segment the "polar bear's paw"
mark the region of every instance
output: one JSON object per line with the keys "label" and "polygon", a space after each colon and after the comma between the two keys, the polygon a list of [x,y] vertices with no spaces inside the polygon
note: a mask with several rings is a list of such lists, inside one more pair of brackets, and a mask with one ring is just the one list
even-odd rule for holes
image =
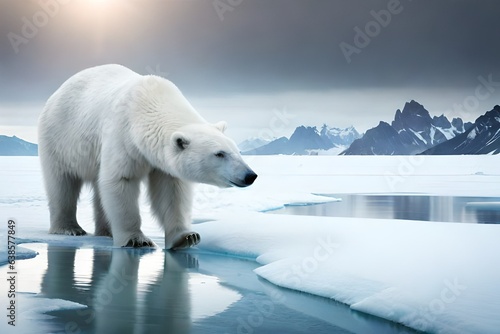
{"label": "polar bear's paw", "polygon": [[156,247],[156,244],[150,239],[142,235],[143,236],[138,236],[130,238],[128,241],[123,247],[131,247],[135,248],[146,247]]}
{"label": "polar bear's paw", "polygon": [[192,247],[196,245],[200,242],[201,238],[199,234],[195,232],[186,232],[179,236],[177,240],[173,243],[173,245],[171,249],[175,250]]}

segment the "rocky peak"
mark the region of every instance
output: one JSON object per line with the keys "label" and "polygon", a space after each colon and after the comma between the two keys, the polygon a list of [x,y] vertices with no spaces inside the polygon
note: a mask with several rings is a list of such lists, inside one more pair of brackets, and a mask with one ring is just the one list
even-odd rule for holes
{"label": "rocky peak", "polygon": [[432,123],[432,119],[428,111],[424,107],[424,106],[413,100],[409,102],[405,103],[403,111],[397,110],[392,125],[397,132],[404,129],[411,129],[418,132],[423,130],[429,127]]}
{"label": "rocky peak", "polygon": [[454,119],[452,122],[457,129],[462,124],[465,130],[462,134],[457,134],[454,138],[435,146],[423,152],[423,154],[496,154],[500,153],[500,107],[496,106],[491,110],[477,118],[474,124],[461,122]]}
{"label": "rocky peak", "polygon": [[485,113],[485,114],[481,116],[475,121],[474,125],[476,128],[485,127],[487,128],[493,126],[497,126],[500,122],[500,108],[497,104],[493,109]]}
{"label": "rocky peak", "polygon": [[434,116],[432,119],[432,124],[437,127],[440,127],[444,129],[448,129],[451,128],[452,125],[448,119],[443,113],[442,115],[438,116],[440,117]]}
{"label": "rocky peak", "polygon": [[334,146],[332,143],[327,141],[327,138],[320,136],[316,127],[310,127],[300,126],[295,129],[289,140],[291,145],[296,146],[302,149],[311,149],[313,148],[328,149]]}

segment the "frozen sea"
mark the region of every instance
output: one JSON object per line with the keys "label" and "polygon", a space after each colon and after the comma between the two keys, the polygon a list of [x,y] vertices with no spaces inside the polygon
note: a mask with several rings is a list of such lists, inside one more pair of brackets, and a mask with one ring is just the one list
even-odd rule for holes
{"label": "frozen sea", "polygon": [[[252,187],[242,189],[222,189],[198,185],[193,213],[194,229],[203,236],[197,248],[179,252],[164,251],[161,231],[150,215],[145,197],[141,197],[144,232],[158,244],[158,249],[114,249],[109,238],[56,236],[47,234],[49,219],[38,159],[34,157],[0,157],[0,241],[0,276],[10,278],[6,248],[9,219],[15,222],[17,247],[15,298],[8,298],[9,284],[2,283],[0,298],[5,315],[0,325],[0,333],[365,333],[497,333],[500,326],[500,219],[500,156],[372,157],[338,156],[269,156],[244,158],[260,176]],[[93,233],[91,190],[85,188],[79,204],[78,220],[86,232]],[[13,299],[16,307],[16,327],[8,325],[7,307]]]}

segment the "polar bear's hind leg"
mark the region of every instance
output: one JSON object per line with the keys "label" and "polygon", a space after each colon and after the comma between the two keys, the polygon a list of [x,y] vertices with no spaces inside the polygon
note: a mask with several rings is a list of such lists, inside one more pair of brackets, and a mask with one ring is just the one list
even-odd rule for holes
{"label": "polar bear's hind leg", "polygon": [[77,177],[66,174],[61,174],[45,169],[45,178],[49,185],[47,194],[49,205],[51,223],[49,233],[54,234],[72,235],[77,236],[86,235],[86,233],[79,225],[76,218],[77,204],[83,181]]}
{"label": "polar bear's hind leg", "polygon": [[93,198],[94,213],[95,227],[95,236],[103,236],[112,237],[111,228],[109,221],[106,216],[103,207],[99,191],[98,182],[93,182],[94,197]]}

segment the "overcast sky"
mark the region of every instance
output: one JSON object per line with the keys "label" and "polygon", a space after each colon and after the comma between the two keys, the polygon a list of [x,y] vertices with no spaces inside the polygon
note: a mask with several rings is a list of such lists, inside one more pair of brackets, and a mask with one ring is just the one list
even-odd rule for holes
{"label": "overcast sky", "polygon": [[0,133],[15,134],[36,142],[34,127],[44,102],[66,78],[84,68],[105,63],[120,63],[140,73],[156,73],[173,81],[208,121],[228,120],[230,127],[229,134],[239,141],[247,137],[289,135],[296,125],[355,126],[361,131],[377,125],[380,120],[391,121],[396,110],[413,98],[421,103],[434,115],[445,113],[449,118],[459,116],[471,121],[500,102],[500,46],[499,1],[392,0],[388,1],[324,0],[315,1],[293,0],[156,0],[0,0]]}

